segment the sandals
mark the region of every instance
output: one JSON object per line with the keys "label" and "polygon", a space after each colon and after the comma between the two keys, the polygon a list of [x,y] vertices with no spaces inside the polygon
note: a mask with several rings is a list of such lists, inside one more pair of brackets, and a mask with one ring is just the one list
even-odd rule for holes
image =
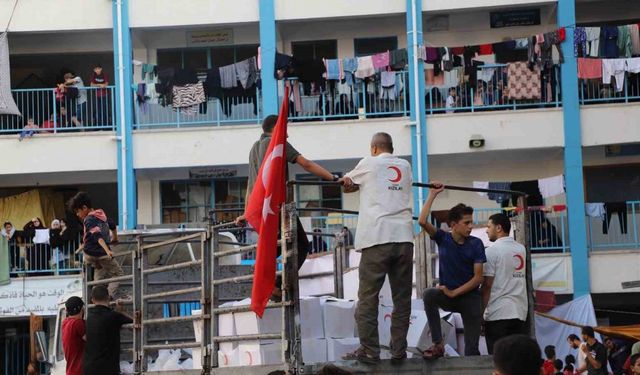
{"label": "sandals", "polygon": [[374,365],[380,362],[380,357],[367,354],[363,348],[359,348],[354,352],[345,354],[342,358],[344,360],[356,360],[359,362],[366,364]]}
{"label": "sandals", "polygon": [[441,343],[439,344],[434,344],[429,348],[423,352],[423,358],[426,360],[433,360],[444,357],[445,351],[444,346],[445,345]]}

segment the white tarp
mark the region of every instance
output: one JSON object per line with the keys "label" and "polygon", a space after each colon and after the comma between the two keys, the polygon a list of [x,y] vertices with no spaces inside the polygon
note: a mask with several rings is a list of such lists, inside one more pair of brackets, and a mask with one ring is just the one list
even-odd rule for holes
{"label": "white tarp", "polygon": [[10,67],[7,32],[0,34],[0,114],[21,115],[21,114],[15,103],[11,94],[10,73]]}
{"label": "white tarp", "polygon": [[552,291],[558,294],[569,294],[573,292],[572,281],[570,277],[570,257],[566,256],[540,256],[532,258],[533,278],[534,290]]}
{"label": "white tarp", "polygon": [[[575,334],[581,336],[580,328],[567,325],[536,315],[535,320],[536,338],[542,351],[546,345],[554,345],[556,349],[557,359],[564,359],[566,355],[572,354],[578,359],[577,350],[570,349],[566,338],[571,334]],[[593,303],[590,295],[585,295],[565,304],[556,307],[549,312],[550,315],[586,326],[596,326],[597,324]],[[602,341],[598,334],[595,335],[601,343]]]}

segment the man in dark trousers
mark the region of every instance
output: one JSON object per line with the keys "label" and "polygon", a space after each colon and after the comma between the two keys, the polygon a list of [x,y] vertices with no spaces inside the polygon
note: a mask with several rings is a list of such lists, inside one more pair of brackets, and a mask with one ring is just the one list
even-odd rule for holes
{"label": "man in dark trousers", "polygon": [[390,348],[392,360],[401,361],[407,357],[407,335],[410,324],[413,258],[412,186],[412,171],[410,163],[406,160],[393,155],[394,148],[391,136],[386,133],[378,133],[373,136],[370,146],[370,155],[361,160],[353,170],[345,174],[343,180],[345,193],[359,190],[359,216],[356,233],[355,248],[362,253],[359,269],[358,303],[355,316],[361,345],[355,352],[345,355],[343,359],[352,359],[367,363],[377,363],[380,358],[380,347],[378,325],[379,294],[387,275],[389,279],[394,307],[391,318],[391,339]]}
{"label": "man in dark trousers", "polygon": [[120,369],[119,364],[120,360],[120,330],[123,324],[133,323],[132,318],[121,312],[121,306],[116,304],[116,311],[111,310],[109,306],[110,297],[107,288],[102,285],[94,286],[91,293],[91,302],[96,305],[89,309],[87,318],[86,329],[86,343],[84,357],[84,375],[120,375]]}
{"label": "man in dark trousers", "polygon": [[446,232],[433,226],[428,220],[432,205],[438,194],[444,190],[444,185],[439,182],[433,182],[434,188],[430,190],[430,194],[421,211],[419,219],[419,224],[438,245],[439,257],[440,283],[439,287],[426,289],[423,294],[424,305],[431,331],[433,346],[425,351],[423,355],[425,359],[436,359],[444,356],[444,343],[441,331],[439,308],[448,311],[460,313],[464,324],[465,356],[479,355],[479,339],[481,330],[482,310],[482,299],[478,289],[483,281],[483,266],[486,261],[485,249],[482,240],[470,235],[473,227],[473,208],[460,203],[449,210],[448,224],[452,231]]}
{"label": "man in dark trousers", "polygon": [[[277,115],[270,115],[264,119],[262,125],[263,133],[258,141],[255,142],[250,151],[249,158],[249,169],[248,182],[245,201],[245,206],[248,202],[260,168],[270,143],[273,130],[277,122]],[[331,181],[338,181],[339,177],[331,173],[316,163],[307,159],[290,144],[287,141],[285,153],[288,163],[297,164],[307,172],[319,177],[324,180]],[[306,259],[310,249],[310,245],[306,233],[299,219],[297,222],[298,268],[300,268]],[[282,293],[279,287],[281,284],[281,279],[278,275],[274,289],[272,299],[278,301],[281,297]],[[242,215],[236,219],[236,224],[240,225],[244,225],[246,216]],[[292,196],[292,192],[288,191],[287,198],[289,203]],[[289,180],[288,166],[287,164],[286,179]]]}

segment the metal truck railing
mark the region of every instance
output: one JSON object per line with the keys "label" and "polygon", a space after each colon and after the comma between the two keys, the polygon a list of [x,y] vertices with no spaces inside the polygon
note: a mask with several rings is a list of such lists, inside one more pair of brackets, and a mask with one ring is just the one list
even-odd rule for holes
{"label": "metal truck railing", "polygon": [[[122,276],[101,280],[92,280],[90,269],[85,267],[84,296],[89,296],[89,286],[120,282],[123,289],[131,287],[131,307],[134,323],[128,326],[131,330],[130,337],[124,337],[123,351],[130,353],[135,373],[147,373],[149,361],[158,350],[200,348],[201,374],[213,374],[218,372],[218,352],[220,343],[255,340],[281,340],[282,367],[287,373],[302,374],[311,368],[304,364],[301,347],[297,235],[297,211],[295,203],[284,204],[281,210],[281,239],[278,243],[281,249],[281,267],[277,274],[281,276],[282,302],[269,302],[266,308],[280,308],[282,313],[280,333],[271,333],[221,336],[218,320],[221,314],[251,311],[249,306],[220,306],[223,301],[239,299],[249,293],[247,287],[253,278],[251,266],[228,266],[220,263],[222,258],[254,251],[256,246],[230,241],[220,233],[236,229],[234,223],[216,223],[211,212],[207,229],[139,231],[128,234],[134,238],[120,242],[129,248],[124,251],[118,251],[116,255],[127,272]],[[416,286],[418,294],[436,282],[434,265],[437,258],[430,240],[421,233],[416,238]],[[343,274],[349,269],[348,256],[344,243],[338,242],[333,254],[334,272],[334,296],[344,297]],[[168,317],[162,314],[166,303],[199,301],[202,310],[199,315]],[[516,240],[527,245],[527,215],[521,214],[517,218]],[[315,208],[313,210],[354,215],[355,211]],[[528,276],[530,313],[533,307],[531,272]],[[193,321],[202,321],[193,339]],[[220,247],[222,241],[235,246],[230,249]],[[527,250],[527,263],[530,270],[531,265],[530,250]],[[429,187],[425,184],[414,184],[418,187]],[[454,190],[468,189],[449,186]],[[524,207],[524,198],[518,201]],[[256,375],[262,369],[256,366]]]}

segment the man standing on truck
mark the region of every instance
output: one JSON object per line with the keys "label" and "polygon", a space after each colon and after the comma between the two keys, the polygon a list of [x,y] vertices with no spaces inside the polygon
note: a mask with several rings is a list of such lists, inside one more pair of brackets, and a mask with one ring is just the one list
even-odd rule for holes
{"label": "man standing on truck", "polygon": [[110,298],[107,288],[102,285],[94,286],[91,292],[91,302],[96,305],[88,310],[86,328],[86,336],[87,340],[84,355],[84,375],[120,375],[120,369],[119,364],[120,358],[120,330],[122,325],[133,323],[133,319],[123,313],[120,303],[116,303],[116,311],[110,310],[109,305]]}
{"label": "man standing on truck", "polygon": [[[258,141],[255,142],[250,151],[249,158],[249,172],[245,202],[247,204],[258,175],[260,168],[270,143],[275,126],[277,122],[278,116],[274,115],[270,115],[264,119],[262,125],[263,133]],[[297,164],[307,172],[328,181],[338,181],[339,177],[334,175],[318,164],[306,158],[292,146],[287,142],[285,148],[285,153],[288,163]],[[297,227],[298,261],[298,268],[300,268],[306,259],[310,249],[310,245],[304,228],[298,218]],[[280,289],[281,279],[278,275],[272,295],[272,300],[279,301],[283,295]],[[235,221],[237,225],[244,225],[246,222],[245,216],[241,215]],[[289,176],[287,168],[285,176],[288,181]],[[288,192],[287,196],[292,197],[291,192]]]}
{"label": "man standing on truck", "polygon": [[80,297],[72,296],[65,303],[65,307],[67,316],[62,324],[62,342],[66,364],[66,375],[82,375],[83,367],[83,355],[85,348],[86,335],[85,334],[86,330],[84,318],[84,303]]}
{"label": "man standing on truck", "polygon": [[[94,280],[100,280],[124,275],[122,269],[115,259],[108,244],[114,244],[118,242],[116,226],[115,223],[107,218],[105,212],[101,209],[93,209],[90,197],[86,192],[78,192],[75,196],[70,199],[67,204],[70,211],[74,212],[79,219],[83,222],[84,233],[82,243],[77,252],[84,251],[84,262],[90,265],[94,268]],[[119,285],[119,282],[111,282],[108,287],[109,295],[114,298]]]}
{"label": "man standing on truck", "polygon": [[375,133],[370,144],[370,155],[361,160],[354,169],[346,174],[342,180],[345,193],[360,191],[359,216],[354,247],[363,253],[359,267],[358,303],[355,316],[361,345],[355,352],[347,354],[343,358],[373,364],[380,360],[380,347],[378,327],[378,316],[379,294],[387,275],[390,283],[394,308],[391,319],[391,341],[390,348],[393,361],[403,361],[407,356],[407,334],[410,325],[413,257],[412,194],[412,183],[411,166],[409,162],[393,155],[394,148],[391,136],[386,133]]}

